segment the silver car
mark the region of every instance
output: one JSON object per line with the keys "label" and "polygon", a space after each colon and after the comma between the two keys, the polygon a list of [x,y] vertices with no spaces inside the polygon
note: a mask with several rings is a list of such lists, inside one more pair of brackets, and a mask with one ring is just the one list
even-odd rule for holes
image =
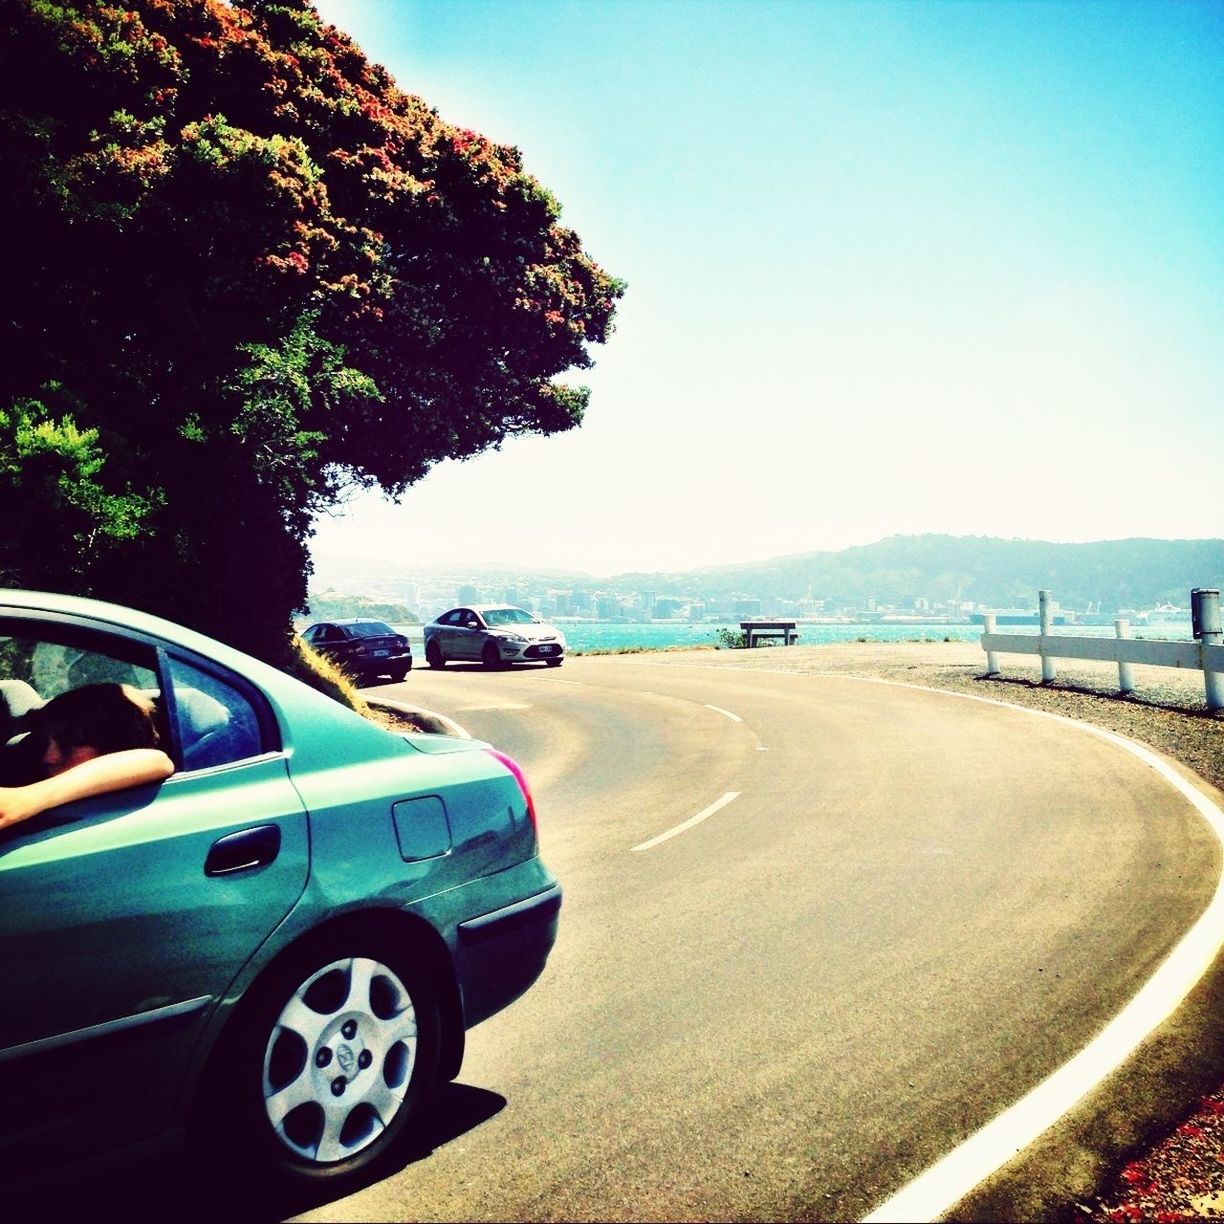
{"label": "silver car", "polygon": [[553,667],[560,666],[564,659],[566,641],[559,629],[540,621],[525,609],[504,605],[472,605],[450,609],[424,627],[425,658],[431,668],[440,668],[452,660],[480,662],[491,669],[521,662],[542,661]]}

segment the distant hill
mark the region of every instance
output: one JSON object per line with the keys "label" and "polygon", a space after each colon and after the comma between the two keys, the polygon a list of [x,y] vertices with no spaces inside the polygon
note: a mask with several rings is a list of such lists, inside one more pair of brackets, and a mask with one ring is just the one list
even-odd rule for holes
{"label": "distant hill", "polygon": [[389,601],[380,601],[361,595],[344,595],[331,591],[320,592],[312,589],[309,594],[309,604],[303,620],[307,621],[363,618],[380,620],[395,624],[417,623],[420,619],[414,610],[401,603]]}
{"label": "distant hill", "polygon": [[[469,582],[492,591],[520,583],[536,588],[577,588],[707,597],[741,594],[768,599],[826,598],[838,605],[863,607],[870,597],[883,604],[900,604],[919,596],[935,601],[958,599],[992,607],[1035,608],[1038,590],[1049,589],[1061,607],[1082,611],[1099,603],[1104,613],[1168,604],[1186,608],[1192,587],[1224,587],[1224,540],[1163,540],[1142,538],[1074,544],[975,536],[927,535],[896,535],[872,544],[834,551],[804,553],[739,564],[671,572],[630,572],[604,578],[564,569],[548,570],[489,563],[416,566],[411,563],[316,555],[313,596],[361,594],[374,601],[395,602],[406,582],[444,579],[454,583]],[[368,610],[349,614],[382,615]]]}
{"label": "distant hill", "polygon": [[1036,607],[1037,590],[1048,589],[1063,608],[1083,609],[1098,602],[1105,612],[1171,603],[1186,608],[1193,587],[1224,587],[1224,540],[1163,540],[1142,538],[1074,544],[974,536],[900,535],[842,551],[795,554],[757,562],[671,573],[631,573],[618,575],[608,583],[624,589],[652,589],[657,595],[699,592],[713,597],[747,593],[764,598],[822,598],[860,606],[870,597],[882,603],[898,603],[918,596],[936,600],[959,599],[995,607]]}

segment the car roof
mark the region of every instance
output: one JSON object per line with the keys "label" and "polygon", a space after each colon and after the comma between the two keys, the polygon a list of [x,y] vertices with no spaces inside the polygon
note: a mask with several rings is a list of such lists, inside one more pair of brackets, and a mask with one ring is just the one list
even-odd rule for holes
{"label": "car roof", "polygon": [[460,606],[469,608],[477,612],[482,612],[492,610],[510,610],[523,611],[532,616],[532,614],[519,606],[506,603],[483,603],[481,604],[468,604]]}
{"label": "car roof", "polygon": [[315,624],[348,625],[368,623],[387,624],[387,622],[381,618],[365,617],[354,617],[352,618],[337,618],[323,619],[313,622],[310,627],[314,627]]}
{"label": "car roof", "polygon": [[[226,667],[257,685],[276,710],[287,745],[303,768],[333,768],[352,760],[362,759],[363,744],[373,744],[390,733],[393,739],[403,740],[285,672],[217,640],[169,620],[125,606],[85,597],[0,587],[0,618],[9,613],[83,618],[121,634],[134,632],[166,645],[183,648]],[[349,733],[340,737],[334,733],[337,720],[344,722]]]}

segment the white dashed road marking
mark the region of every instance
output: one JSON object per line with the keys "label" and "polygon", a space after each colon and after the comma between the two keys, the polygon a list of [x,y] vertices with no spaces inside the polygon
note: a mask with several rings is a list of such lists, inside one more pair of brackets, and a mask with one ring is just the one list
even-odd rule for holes
{"label": "white dashed road marking", "polygon": [[684,832],[700,823],[739,797],[741,792],[728,792],[714,803],[689,819],[657,836],[631,848],[631,852],[648,850]]}

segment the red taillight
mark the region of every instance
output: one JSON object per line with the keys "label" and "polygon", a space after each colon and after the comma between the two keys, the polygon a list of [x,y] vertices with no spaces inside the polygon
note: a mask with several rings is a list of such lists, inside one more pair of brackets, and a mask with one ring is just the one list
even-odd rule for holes
{"label": "red taillight", "polygon": [[523,771],[516,761],[507,755],[494,748],[486,748],[487,752],[507,768],[516,780],[526,802],[527,812],[533,828],[538,833],[538,820],[529,784]]}

